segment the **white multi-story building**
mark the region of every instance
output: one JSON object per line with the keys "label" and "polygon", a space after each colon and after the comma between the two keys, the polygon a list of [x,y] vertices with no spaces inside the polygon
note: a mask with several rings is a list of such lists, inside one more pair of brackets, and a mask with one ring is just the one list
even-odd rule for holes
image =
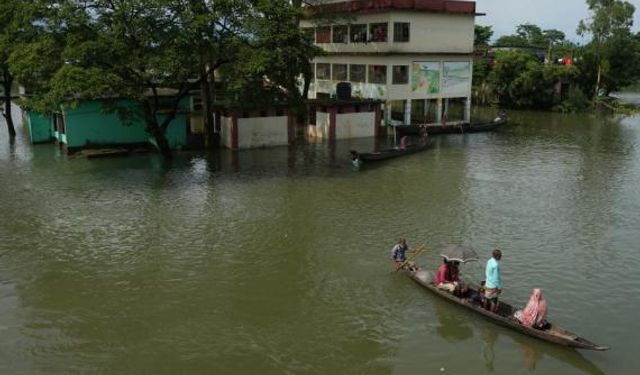
{"label": "white multi-story building", "polygon": [[316,44],[326,52],[313,60],[315,74],[309,93],[310,98],[335,96],[337,83],[345,81],[352,83],[352,96],[385,100],[385,124],[392,123],[392,108],[398,116],[393,116],[396,123],[409,123],[418,121],[424,123],[435,123],[459,121],[470,122],[472,63],[476,7],[474,1],[429,0],[360,0],[348,1],[322,0],[320,4],[309,8],[310,17],[301,23],[302,27],[314,32]]}

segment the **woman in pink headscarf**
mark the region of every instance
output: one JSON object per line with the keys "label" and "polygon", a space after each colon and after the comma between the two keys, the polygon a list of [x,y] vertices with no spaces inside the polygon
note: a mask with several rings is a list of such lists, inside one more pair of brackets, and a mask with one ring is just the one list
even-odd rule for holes
{"label": "woman in pink headscarf", "polygon": [[529,301],[525,308],[515,312],[514,317],[523,325],[536,328],[541,328],[546,324],[547,308],[546,302],[542,297],[542,290],[536,287],[533,291]]}

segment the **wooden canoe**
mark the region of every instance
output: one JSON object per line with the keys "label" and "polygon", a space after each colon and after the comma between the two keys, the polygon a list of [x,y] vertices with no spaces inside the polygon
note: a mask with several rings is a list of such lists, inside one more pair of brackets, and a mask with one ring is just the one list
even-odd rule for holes
{"label": "wooden canoe", "polygon": [[[493,121],[477,123],[469,123],[447,124],[442,125],[436,124],[423,125],[428,135],[445,134],[460,134],[470,132],[486,132],[496,130],[507,122],[506,117],[501,117]],[[399,136],[410,135],[419,135],[420,131],[421,125],[399,125],[394,127]]]}
{"label": "wooden canoe", "polygon": [[608,350],[608,347],[598,345],[556,325],[550,324],[545,330],[528,327],[521,324],[512,316],[516,309],[507,303],[500,301],[497,313],[493,313],[481,307],[478,303],[474,303],[472,298],[460,298],[446,291],[440,290],[433,284],[431,275],[426,271],[418,271],[416,272],[408,272],[409,276],[419,285],[441,297],[482,315],[487,318],[499,324],[530,336],[546,341],[574,348],[602,351]]}
{"label": "wooden canoe", "polygon": [[392,148],[379,151],[376,152],[362,153],[357,152],[357,151],[352,151],[352,155],[355,152],[355,154],[361,161],[366,162],[378,161],[385,160],[398,157],[412,154],[426,150],[431,147],[432,141],[428,140],[421,144],[413,144],[407,145],[404,149],[400,148]]}

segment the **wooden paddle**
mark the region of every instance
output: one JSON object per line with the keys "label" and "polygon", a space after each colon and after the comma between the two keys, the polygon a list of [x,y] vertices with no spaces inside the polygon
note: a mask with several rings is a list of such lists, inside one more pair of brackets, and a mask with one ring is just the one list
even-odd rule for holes
{"label": "wooden paddle", "polygon": [[396,272],[403,268],[405,265],[417,258],[420,254],[426,250],[424,243],[413,250],[413,254],[406,259],[402,264],[396,266]]}

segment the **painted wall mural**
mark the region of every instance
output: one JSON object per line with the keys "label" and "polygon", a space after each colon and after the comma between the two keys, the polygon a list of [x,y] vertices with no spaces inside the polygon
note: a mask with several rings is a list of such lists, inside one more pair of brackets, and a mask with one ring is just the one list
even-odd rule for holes
{"label": "painted wall mural", "polygon": [[467,96],[471,89],[471,64],[468,62],[443,62],[443,84],[442,86],[443,94],[450,97],[457,96]]}
{"label": "painted wall mural", "polygon": [[432,94],[436,95],[440,93],[441,63],[437,61],[425,62],[412,62],[411,79],[411,87],[413,93],[424,94]]}

